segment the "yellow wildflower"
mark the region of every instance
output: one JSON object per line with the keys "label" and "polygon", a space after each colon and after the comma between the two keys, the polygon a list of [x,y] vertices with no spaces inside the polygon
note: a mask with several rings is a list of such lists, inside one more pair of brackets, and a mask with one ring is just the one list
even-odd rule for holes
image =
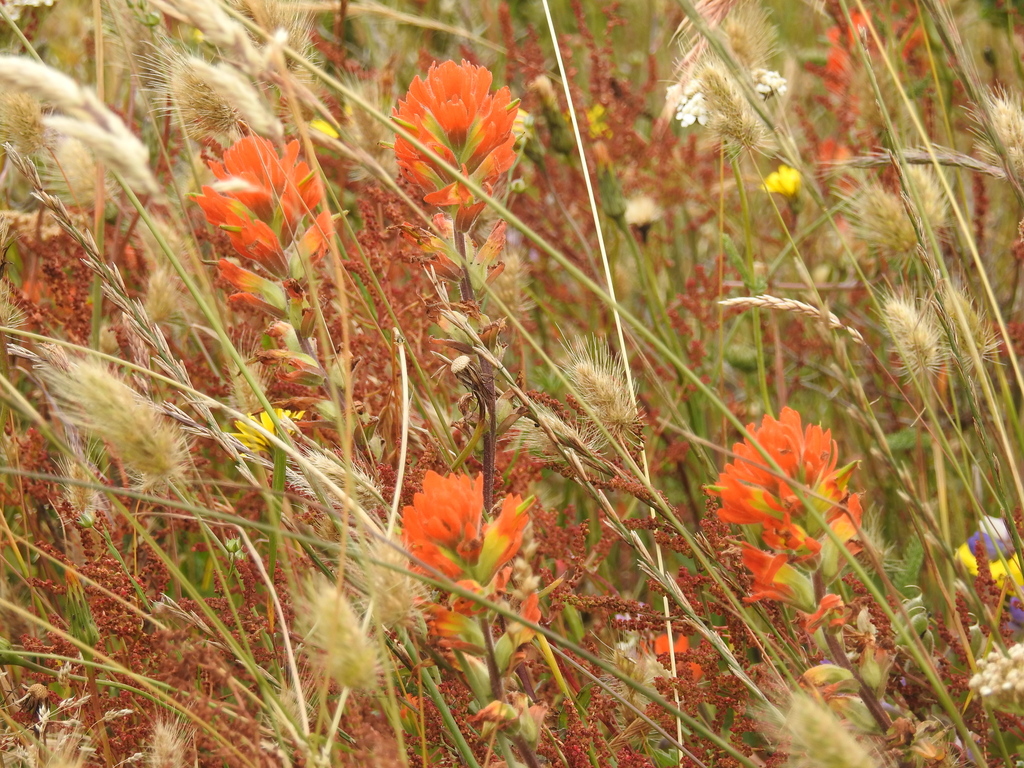
{"label": "yellow wildflower", "polygon": [[[271,446],[268,438],[258,429],[257,425],[270,434],[276,434],[273,421],[268,413],[264,411],[257,415],[247,413],[247,420],[235,420],[234,425],[240,432],[228,433],[236,438],[252,451],[269,451]],[[300,419],[304,416],[304,411],[292,411],[274,408],[279,420],[287,418],[293,421]]]}
{"label": "yellow wildflower", "polygon": [[325,120],[318,118],[311,121],[309,125],[312,129],[317,131],[333,139],[339,139],[339,134],[332,125]]}
{"label": "yellow wildflower", "polygon": [[801,177],[798,171],[782,163],[778,169],[767,176],[764,183],[763,188],[767,191],[781,194],[788,198],[793,198],[799,193],[801,186]]}
{"label": "yellow wildflower", "polygon": [[588,131],[591,139],[597,139],[611,137],[613,133],[604,118],[606,111],[604,105],[597,103],[586,110],[586,115],[588,123]]}
{"label": "yellow wildflower", "polygon": [[1008,574],[1017,585],[1024,585],[1024,577],[1018,557],[1014,552],[1010,533],[1005,521],[995,517],[984,517],[981,522],[980,530],[973,535],[956,550],[956,557],[966,568],[971,575],[975,576],[980,572],[975,552],[979,542],[984,546],[988,557],[990,574],[997,584],[1002,584]]}

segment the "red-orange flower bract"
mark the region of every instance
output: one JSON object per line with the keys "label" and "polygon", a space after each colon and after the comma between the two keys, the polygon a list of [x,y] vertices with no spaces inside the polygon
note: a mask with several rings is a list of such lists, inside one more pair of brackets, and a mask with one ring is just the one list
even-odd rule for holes
{"label": "red-orange flower bract", "polygon": [[856,461],[837,469],[837,451],[830,432],[817,425],[802,427],[800,415],[792,409],[784,408],[778,420],[766,415],[758,429],[752,424],[746,427],[759,445],[778,467],[776,472],[748,439],[734,445],[735,459],[727,465],[710,491],[720,496],[723,502],[717,516],[724,521],[739,524],[760,524],[763,541],[775,550],[788,551],[799,557],[814,556],[821,548],[821,543],[807,532],[820,529],[808,507],[814,507],[844,540],[851,539],[860,520],[861,508],[857,496],[847,497],[846,489]]}
{"label": "red-orange flower bract", "polygon": [[414,496],[413,505],[403,508],[403,522],[405,542],[411,554],[430,567],[453,579],[471,579],[482,585],[488,585],[500,569],[517,554],[529,518],[519,496],[509,495],[503,501],[500,514],[492,522],[483,523],[483,480],[481,475],[474,480],[467,475],[442,476],[430,471],[424,476],[423,491]]}
{"label": "red-orange flower bract", "polygon": [[[431,66],[425,80],[415,77],[406,96],[393,111],[392,118],[427,147],[453,166],[462,170],[462,177],[470,178],[490,194],[503,173],[511,168],[515,160],[513,127],[517,114],[518,101],[513,102],[508,86],[490,93],[492,75],[486,68],[463,62],[449,61]],[[462,182],[403,137],[397,136],[394,145],[397,161],[403,176],[422,190],[425,202],[448,209],[460,230],[466,231],[484,206]]]}
{"label": "red-orange flower bract", "polygon": [[222,163],[213,161],[208,164],[220,184],[220,191],[211,186],[202,186],[202,194],[194,196],[210,223],[226,231],[233,246],[239,254],[261,265],[274,276],[289,278],[289,258],[285,251],[292,243],[308,251],[309,257],[316,257],[326,245],[326,239],[333,227],[328,212],[321,213],[305,233],[298,231],[303,218],[314,211],[323,201],[323,189],[318,177],[306,163],[298,160],[299,142],[291,141],[280,158],[272,143],[260,137],[250,136],[238,141],[225,151]]}

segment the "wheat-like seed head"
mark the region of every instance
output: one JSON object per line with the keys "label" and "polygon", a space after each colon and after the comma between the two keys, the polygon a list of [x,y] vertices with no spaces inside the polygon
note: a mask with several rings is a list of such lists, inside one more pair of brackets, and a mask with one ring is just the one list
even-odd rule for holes
{"label": "wheat-like seed head", "polygon": [[43,119],[44,125],[77,139],[87,145],[105,162],[122,175],[127,183],[142,192],[155,193],[160,191],[148,165],[148,152],[143,144],[125,125],[121,118],[108,109],[91,90],[82,87],[70,78],[50,67],[22,57],[0,56],[0,92],[16,91],[29,93],[63,112],[65,116],[51,116]]}
{"label": "wheat-like seed head", "polygon": [[743,308],[767,308],[785,311],[825,320],[830,328],[845,330],[857,344],[863,344],[864,340],[860,332],[853,328],[845,325],[831,312],[826,312],[811,305],[794,299],[784,299],[768,295],[762,295],[754,297],[738,297],[720,301],[719,304],[724,307]]}

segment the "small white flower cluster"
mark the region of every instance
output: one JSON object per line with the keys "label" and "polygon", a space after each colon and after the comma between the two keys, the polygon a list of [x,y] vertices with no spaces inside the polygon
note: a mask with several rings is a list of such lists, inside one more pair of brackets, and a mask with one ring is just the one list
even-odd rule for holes
{"label": "small white flower cluster", "polygon": [[703,126],[707,124],[708,114],[705,97],[702,91],[699,79],[692,79],[682,89],[679,95],[679,101],[676,111],[676,117],[685,128],[697,123]]}
{"label": "small white flower cluster", "polygon": [[755,91],[760,94],[766,99],[774,95],[780,96],[785,94],[788,89],[787,80],[776,71],[759,68],[751,72],[754,82]]}
{"label": "small white flower cluster", "polygon": [[[676,84],[667,89],[666,98],[668,102],[676,104],[675,113],[676,118],[685,128],[697,124],[703,126],[707,125],[710,115],[707,99],[701,77],[697,76],[682,84]],[[751,71],[755,91],[765,99],[783,95],[788,91],[788,81],[776,71],[758,68]]]}
{"label": "small white flower cluster", "polygon": [[0,5],[4,6],[12,21],[16,21],[20,19],[21,8],[27,8],[39,7],[43,6],[48,7],[53,6],[54,0],[0,0]]}
{"label": "small white flower cluster", "polygon": [[1024,710],[1024,644],[1020,643],[1010,646],[1005,655],[997,650],[977,662],[978,671],[969,682],[970,687],[991,706],[995,709],[1020,712]]}

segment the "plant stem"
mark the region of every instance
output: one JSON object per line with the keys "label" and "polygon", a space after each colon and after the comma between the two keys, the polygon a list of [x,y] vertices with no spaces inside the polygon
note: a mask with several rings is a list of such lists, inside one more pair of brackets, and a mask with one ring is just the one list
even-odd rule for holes
{"label": "plant stem", "polygon": [[[888,731],[892,724],[891,720],[884,710],[875,694],[849,660],[839,636],[841,632],[833,632],[825,627],[822,631],[825,638],[833,662],[850,671],[859,686],[861,699],[884,734]],[[813,574],[813,581],[816,600],[820,601],[824,596],[826,590],[820,569]]]}
{"label": "plant stem", "polygon": [[[486,652],[486,660],[491,689],[492,698],[496,701],[504,701],[504,692],[501,677],[501,673],[497,666],[494,644],[486,614],[481,616],[479,620],[481,631],[484,637]],[[535,754],[522,736],[517,735],[508,737],[518,750],[521,756],[530,768],[541,768]]]}
{"label": "plant stem", "polygon": [[[478,356],[480,371],[481,391],[477,393],[481,408],[480,419],[487,424],[483,437],[483,447],[484,509],[489,513],[494,504],[496,444],[496,395],[494,383],[494,369],[490,362],[482,356]],[[465,233],[455,229],[454,234],[455,243],[463,271],[460,283],[460,291],[463,302],[476,300],[466,255]]]}

